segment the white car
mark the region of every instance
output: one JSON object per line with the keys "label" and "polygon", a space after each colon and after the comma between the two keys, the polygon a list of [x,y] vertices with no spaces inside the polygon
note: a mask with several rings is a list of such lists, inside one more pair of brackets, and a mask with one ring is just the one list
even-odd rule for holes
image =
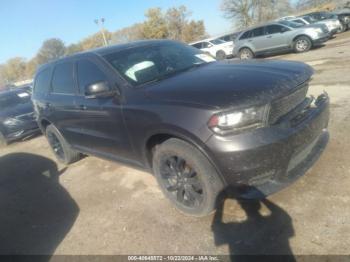
{"label": "white car", "polygon": [[191,43],[189,44],[192,46],[203,51],[204,52],[214,57],[218,60],[221,60],[226,58],[230,56],[232,56],[232,54],[234,47],[233,41],[231,42],[226,42],[218,38],[210,38],[212,39],[208,39]]}

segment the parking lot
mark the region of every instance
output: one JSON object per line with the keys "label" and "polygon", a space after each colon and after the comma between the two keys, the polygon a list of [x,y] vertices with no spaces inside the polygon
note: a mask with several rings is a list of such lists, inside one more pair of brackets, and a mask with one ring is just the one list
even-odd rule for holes
{"label": "parking lot", "polygon": [[324,153],[312,169],[302,178],[288,188],[270,197],[265,201],[253,203],[248,206],[240,204],[235,200],[227,200],[217,213],[205,218],[193,218],[182,215],[165,199],[152,175],[114,163],[92,157],[88,157],[68,167],[57,164],[44,137],[40,136],[23,142],[17,142],[0,151],[0,253],[91,254],[199,254],[255,253],[281,254],[349,254],[350,238],[350,163],[349,158],[350,134],[350,30],[327,42],[324,46],[302,54],[288,54],[265,58],[303,61],[314,67],[315,73],[310,89],[310,94],[317,95],[325,90],[331,97],[330,141]]}

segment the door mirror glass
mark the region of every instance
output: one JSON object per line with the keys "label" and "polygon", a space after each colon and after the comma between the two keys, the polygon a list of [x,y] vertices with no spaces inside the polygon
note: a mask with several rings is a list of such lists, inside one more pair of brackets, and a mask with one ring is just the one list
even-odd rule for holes
{"label": "door mirror glass", "polygon": [[112,96],[116,94],[117,93],[112,91],[110,87],[108,83],[109,82],[103,81],[101,82],[99,82],[88,85],[85,90],[85,94],[86,98],[90,98],[107,97]]}

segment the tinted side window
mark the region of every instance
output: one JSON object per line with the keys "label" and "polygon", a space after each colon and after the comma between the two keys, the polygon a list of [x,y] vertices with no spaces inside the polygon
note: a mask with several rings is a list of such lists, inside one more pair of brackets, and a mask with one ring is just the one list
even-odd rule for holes
{"label": "tinted side window", "polygon": [[107,76],[106,75],[96,64],[91,61],[84,59],[86,60],[82,60],[78,61],[77,65],[77,69],[79,86],[80,91],[83,93],[85,92],[85,88],[89,85],[99,82],[105,81],[107,80]]}
{"label": "tinted side window", "polygon": [[63,63],[56,65],[53,75],[52,84],[52,91],[53,93],[64,94],[74,94],[75,92],[75,87],[73,75],[73,63],[71,62],[66,62],[68,63]]}
{"label": "tinted side window", "polygon": [[40,94],[46,94],[48,91],[50,85],[51,71],[49,68],[47,68],[37,74],[34,85],[34,92]]}
{"label": "tinted side window", "polygon": [[250,36],[254,37],[258,37],[264,35],[264,28],[262,27],[258,27],[260,28],[256,28],[252,30],[252,35]]}
{"label": "tinted side window", "polygon": [[212,45],[211,44],[207,42],[203,42],[202,44],[202,48],[207,48],[210,46],[208,45]]}
{"label": "tinted side window", "polygon": [[280,33],[284,31],[285,31],[283,26],[277,25],[270,25],[266,27],[266,34],[273,34]]}
{"label": "tinted side window", "polygon": [[193,45],[192,46],[198,49],[201,49],[202,45],[202,43],[198,43]]}
{"label": "tinted side window", "polygon": [[248,31],[244,33],[243,34],[240,38],[240,40],[246,39],[250,38],[251,31]]}
{"label": "tinted side window", "polygon": [[322,18],[321,14],[317,13],[309,15],[316,20],[321,20]]}

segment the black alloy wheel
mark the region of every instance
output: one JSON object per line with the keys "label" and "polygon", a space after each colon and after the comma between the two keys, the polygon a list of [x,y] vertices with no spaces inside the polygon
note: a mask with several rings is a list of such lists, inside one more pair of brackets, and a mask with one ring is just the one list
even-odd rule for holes
{"label": "black alloy wheel", "polygon": [[60,141],[57,137],[55,133],[51,132],[48,132],[47,134],[47,138],[50,145],[55,155],[58,159],[63,160],[65,159],[65,155],[64,152],[63,147]]}
{"label": "black alloy wheel", "polygon": [[161,168],[160,170],[162,181],[166,190],[172,194],[174,199],[179,203],[187,207],[192,208],[198,207],[202,204],[204,197],[204,191],[203,186],[196,171],[190,166],[186,162],[186,160],[178,156],[168,156],[161,164]]}

